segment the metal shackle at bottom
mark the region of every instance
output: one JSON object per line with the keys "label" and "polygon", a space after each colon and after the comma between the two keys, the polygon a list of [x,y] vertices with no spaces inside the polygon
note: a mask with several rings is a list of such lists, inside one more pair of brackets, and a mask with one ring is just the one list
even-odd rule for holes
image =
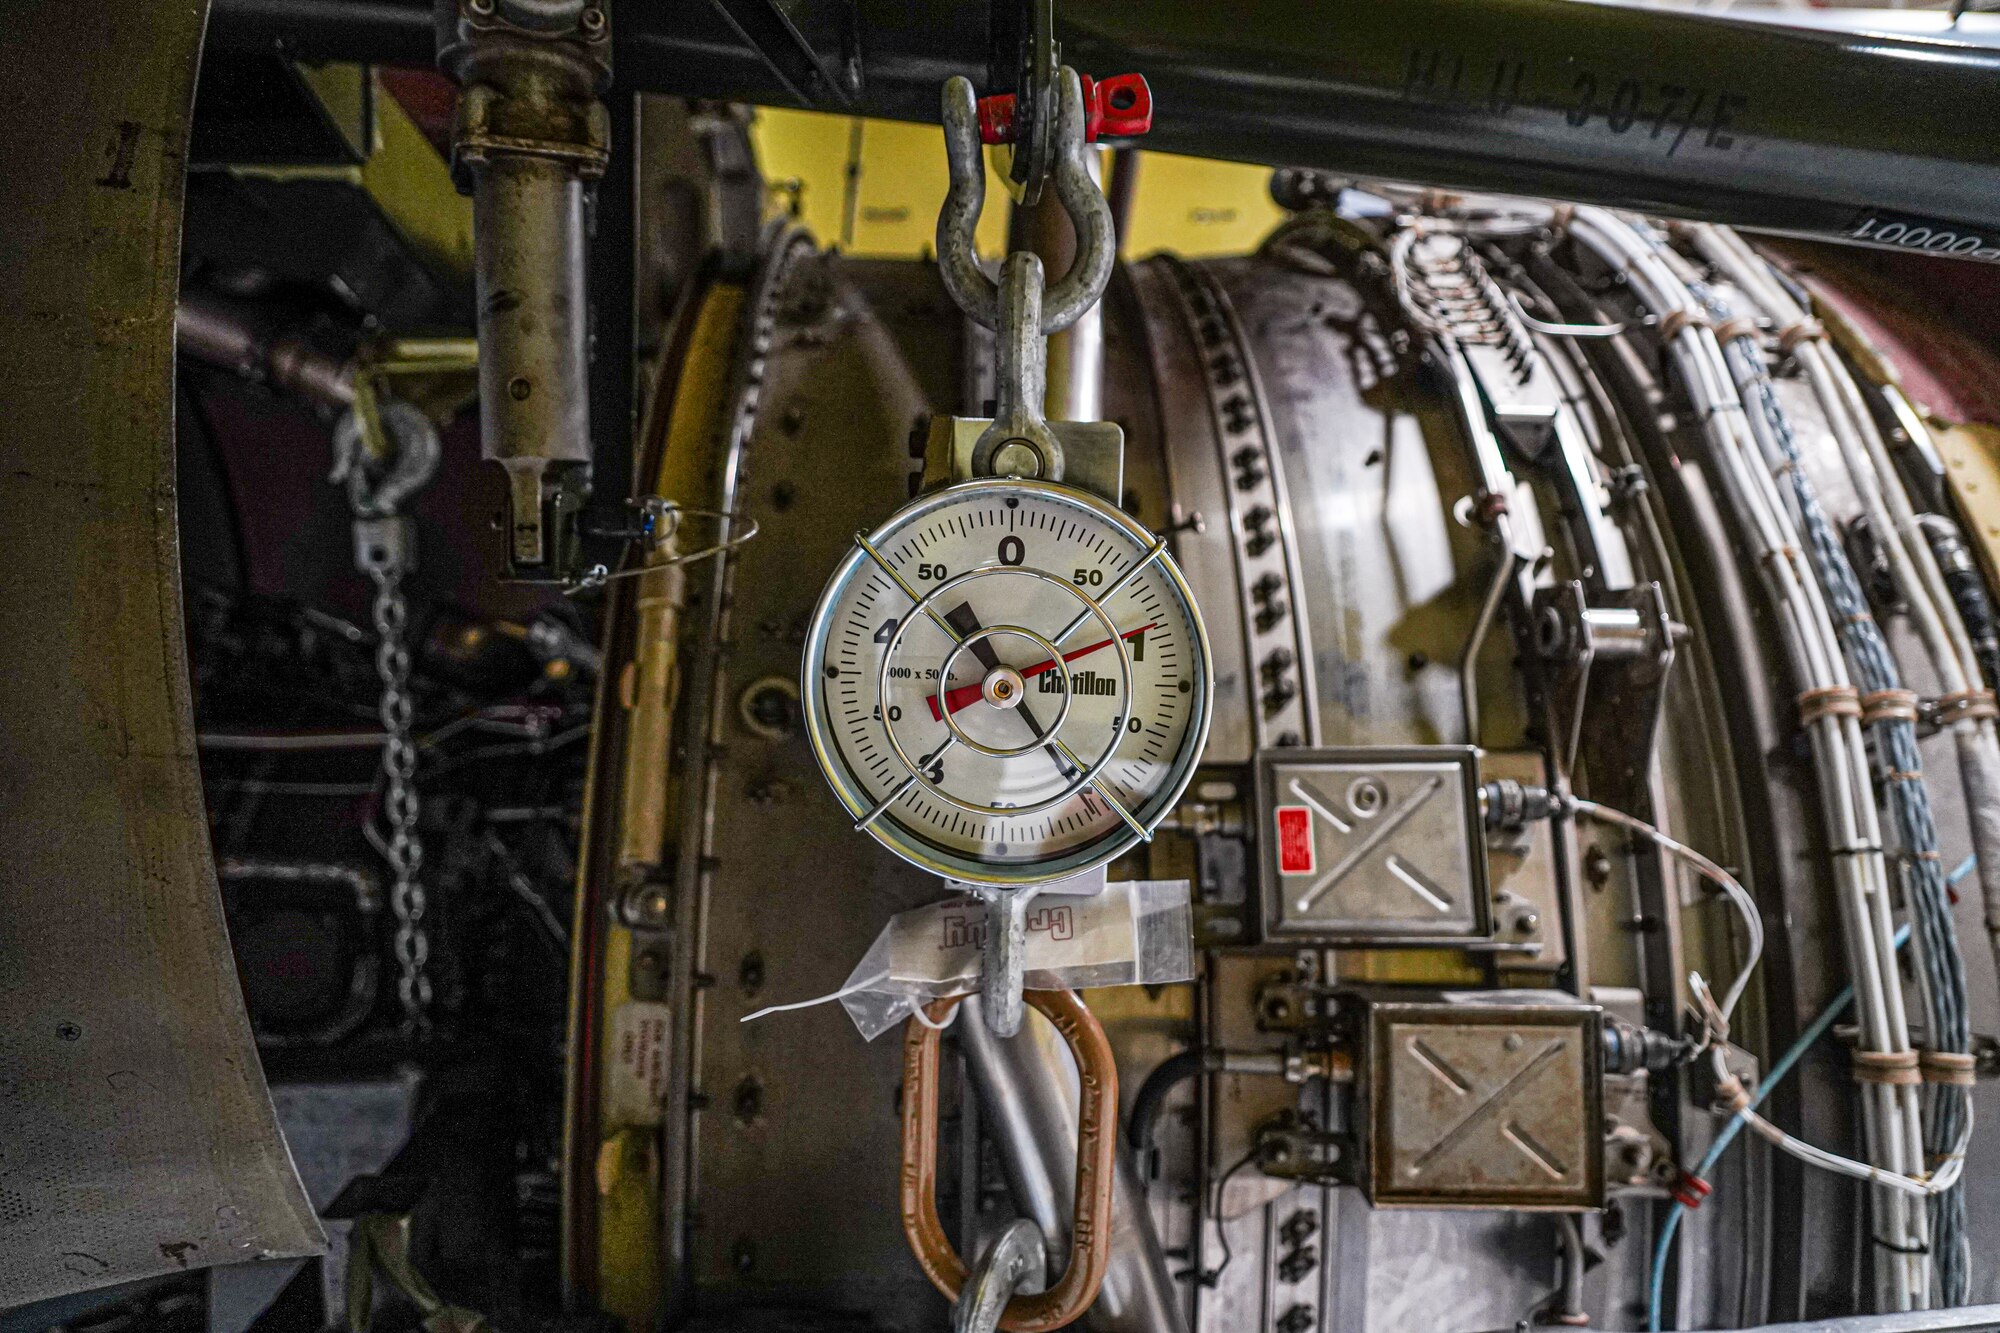
{"label": "metal shackle at bottom", "polygon": [[[1040,1333],[1065,1327],[1083,1314],[1097,1298],[1109,1262],[1118,1098],[1117,1072],[1110,1045],[1101,1025],[1074,991],[1027,990],[1024,999],[1052,1022],[1076,1058],[1080,1091],[1076,1176],[1069,1262],[1060,1279],[1042,1293],[1011,1298],[998,1325],[1009,1333]],[[941,1028],[912,1019],[905,1044],[902,1107],[901,1205],[905,1234],[926,1276],[948,1300],[957,1302],[969,1272],[944,1232],[936,1207],[937,1141]],[[932,1024],[941,1024],[966,997],[962,995],[933,1000],[924,1010]]]}

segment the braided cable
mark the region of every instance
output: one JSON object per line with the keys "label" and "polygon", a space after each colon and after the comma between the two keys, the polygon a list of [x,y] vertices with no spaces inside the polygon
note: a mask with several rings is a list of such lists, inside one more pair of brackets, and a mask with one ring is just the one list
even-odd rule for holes
{"label": "braided cable", "polygon": [[[1872,721],[1874,768],[1902,850],[1900,874],[1910,908],[1928,1030],[1935,1049],[1962,1053],[1970,1050],[1965,967],[1957,939],[1940,857],[1938,835],[1922,774],[1914,722],[1899,716]],[[1781,472],[1813,565],[1835,617],[1836,629],[1859,688],[1865,693],[1901,690],[1899,673],[1848,556],[1806,475],[1790,419],[1778,401],[1758,344],[1748,334],[1727,339],[1722,350],[1743,398],[1753,408],[1752,429],[1782,457]],[[1956,1185],[1931,1200],[1933,1250],[1943,1305],[1964,1304],[1970,1288],[1963,1188]],[[1962,1143],[1971,1106],[1966,1088],[1943,1086],[1933,1089],[1925,1122],[1925,1148],[1939,1162]],[[1718,324],[1735,318],[1729,304],[1702,283],[1689,286]]]}

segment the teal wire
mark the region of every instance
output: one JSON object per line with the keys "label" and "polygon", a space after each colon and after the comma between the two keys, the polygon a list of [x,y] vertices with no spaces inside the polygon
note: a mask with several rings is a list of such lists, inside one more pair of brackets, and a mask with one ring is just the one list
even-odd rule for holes
{"label": "teal wire", "polygon": [[[1755,1111],[1804,1054],[1827,1033],[1855,996],[1851,983],[1835,996],[1831,1002],[1772,1067],[1768,1076],[1762,1080],[1748,1110]],[[1677,1200],[1670,1208],[1655,1247],[1651,1277],[1647,1328],[1650,1333],[1660,1333],[1665,1273],[1670,1248],[1686,1206]],[[1739,1112],[1726,1123],[1692,1174],[1704,1180],[1745,1123],[1745,1112]],[[1909,938],[1910,927],[1906,924],[1896,934],[1895,945],[1899,950]],[[1950,877],[1954,882],[1970,869],[1970,860]]]}

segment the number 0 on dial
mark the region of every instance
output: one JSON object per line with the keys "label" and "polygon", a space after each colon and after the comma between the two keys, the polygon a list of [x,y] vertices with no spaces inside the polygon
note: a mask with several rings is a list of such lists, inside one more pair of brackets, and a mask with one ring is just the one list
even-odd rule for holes
{"label": "number 0 on dial", "polygon": [[1102,865],[1149,836],[1191,779],[1206,739],[1211,701],[1210,654],[1199,614],[1163,541],[1116,509],[1080,491],[1033,481],[985,480],[958,484],[917,500],[857,543],[830,581],[813,618],[805,651],[803,688],[810,739],[835,791],[861,826],[911,862],[958,880],[1008,884],[1063,878]]}

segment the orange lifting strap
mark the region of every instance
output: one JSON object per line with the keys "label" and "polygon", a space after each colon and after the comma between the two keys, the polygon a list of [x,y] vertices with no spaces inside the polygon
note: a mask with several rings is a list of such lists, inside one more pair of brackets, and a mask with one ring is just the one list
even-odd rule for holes
{"label": "orange lifting strap", "polygon": [[[1051,1021],[1075,1055],[1081,1089],[1074,1208],[1069,1262],[1059,1281],[1042,1293],[1011,1298],[998,1325],[1009,1333],[1043,1333],[1064,1327],[1082,1315],[1097,1297],[1108,1263],[1118,1095],[1117,1074],[1111,1050],[1102,1027],[1074,991],[1027,990],[1023,998]],[[956,1302],[967,1277],[967,1268],[943,1232],[936,1207],[937,1141],[940,1030],[912,1019],[906,1037],[903,1093],[901,1204],[905,1233],[924,1272],[947,1299]],[[931,1002],[926,1011],[932,1022],[941,1024],[966,996],[953,996]]]}

